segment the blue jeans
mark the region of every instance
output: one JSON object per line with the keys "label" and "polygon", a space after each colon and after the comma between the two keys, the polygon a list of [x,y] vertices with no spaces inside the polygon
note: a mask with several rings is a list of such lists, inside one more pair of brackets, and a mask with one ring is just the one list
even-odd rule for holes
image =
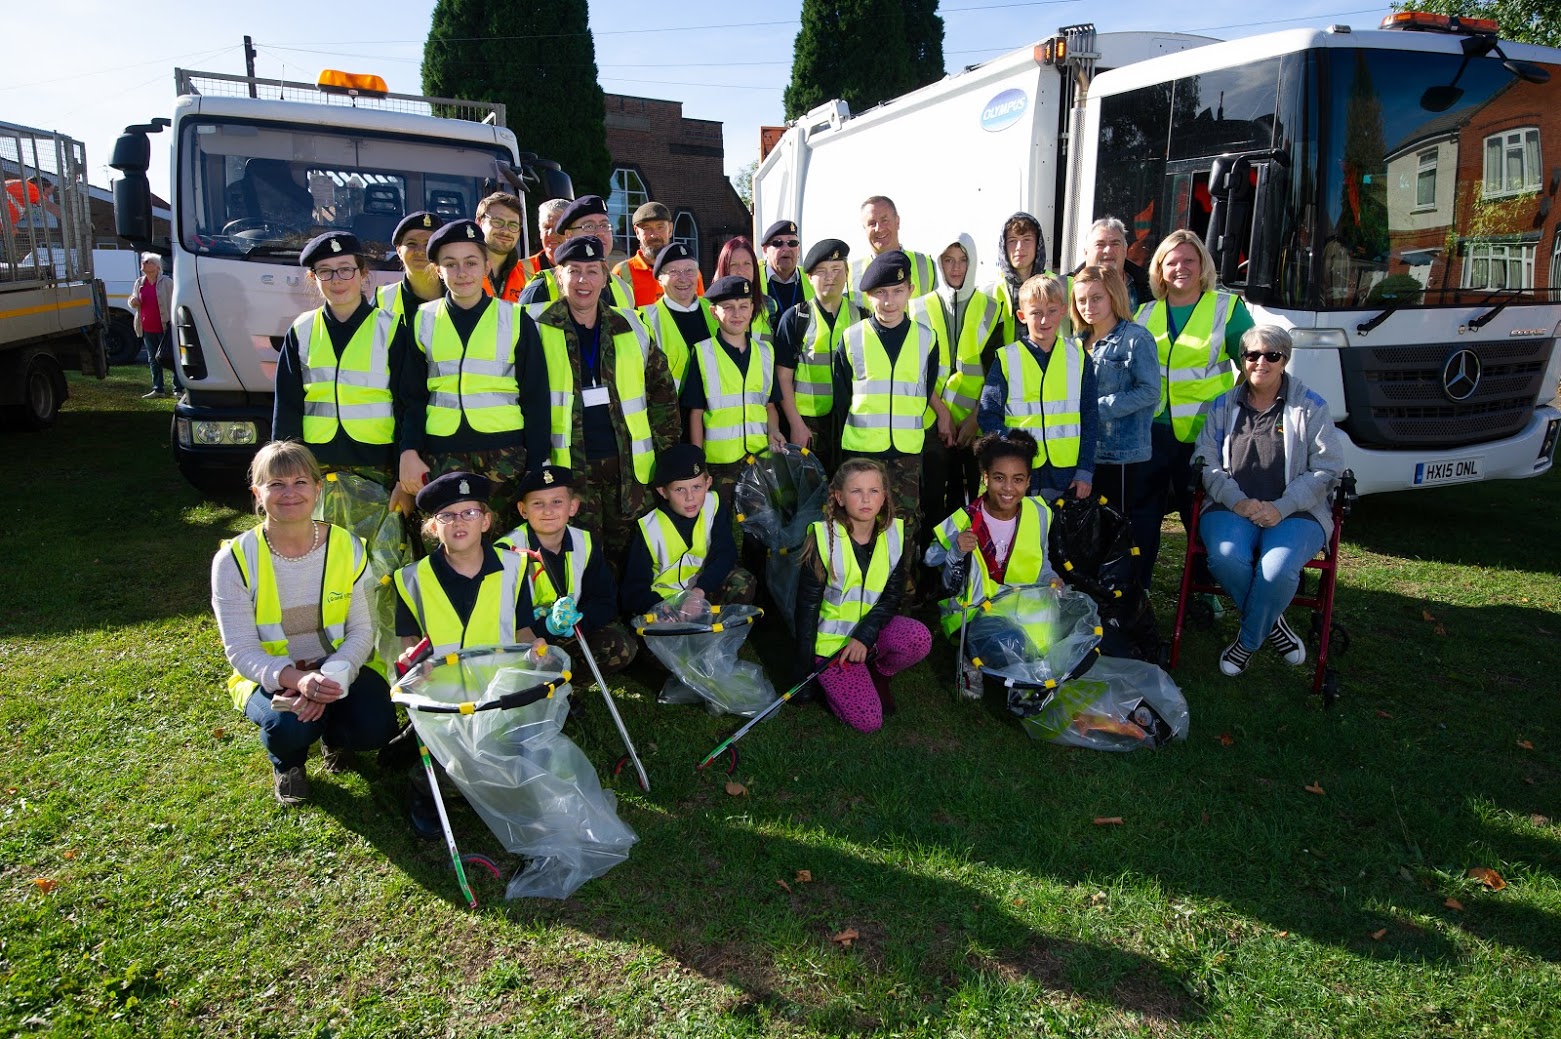
{"label": "blue jeans", "polygon": [[158,360],[157,354],[166,332],[143,332],[142,338],[146,350],[151,377],[153,391],[160,393],[165,391],[164,371]]}
{"label": "blue jeans", "polygon": [[1200,537],[1207,549],[1209,570],[1234,601],[1242,619],[1238,641],[1247,650],[1259,649],[1297,590],[1302,569],[1325,544],[1325,533],[1315,519],[1306,515],[1291,515],[1272,528],[1261,528],[1231,511],[1204,512],[1200,519]]}
{"label": "blue jeans", "polygon": [[383,677],[364,666],[350,688],[348,696],[327,705],[321,718],[312,722],[301,722],[293,712],[277,712],[272,709],[270,694],[259,690],[252,693],[245,707],[245,715],[260,728],[261,741],[276,772],[304,765],[310,747],[320,738],[334,748],[367,751],[383,747],[397,731],[394,707],[389,698],[388,685]]}

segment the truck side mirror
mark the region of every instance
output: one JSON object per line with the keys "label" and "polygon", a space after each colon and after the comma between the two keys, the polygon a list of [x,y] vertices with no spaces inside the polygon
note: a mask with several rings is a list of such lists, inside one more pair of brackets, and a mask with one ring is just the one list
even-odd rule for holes
{"label": "truck side mirror", "polygon": [[170,124],[168,119],[158,118],[149,123],[127,126],[115,143],[109,165],[122,174],[113,184],[115,232],[140,250],[150,249],[153,243],[152,196],[146,174],[150,161],[150,133],[157,133]]}

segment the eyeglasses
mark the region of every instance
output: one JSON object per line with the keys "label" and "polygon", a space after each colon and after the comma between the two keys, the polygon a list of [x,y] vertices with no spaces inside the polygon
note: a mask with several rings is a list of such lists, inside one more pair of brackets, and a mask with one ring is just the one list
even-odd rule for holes
{"label": "eyeglasses", "polygon": [[359,274],[359,268],[354,266],[346,268],[314,268],[312,272],[318,281],[325,282],[336,280],[350,280]]}
{"label": "eyeglasses", "polygon": [[448,525],[455,522],[457,518],[467,522],[474,522],[483,515],[484,510],[479,507],[472,507],[458,511],[444,511],[435,514],[434,518],[441,525]]}
{"label": "eyeglasses", "polygon": [[493,230],[498,230],[516,232],[520,230],[522,224],[518,221],[510,221],[496,220],[485,217],[488,227]]}
{"label": "eyeglasses", "polygon": [[1245,363],[1250,364],[1256,363],[1260,359],[1264,359],[1271,363],[1278,363],[1287,359],[1288,355],[1278,351],[1254,351],[1242,353],[1242,357]]}
{"label": "eyeglasses", "polygon": [[773,239],[767,244],[779,248],[798,248],[800,245],[800,241],[796,239]]}
{"label": "eyeglasses", "polygon": [[598,221],[596,222],[575,224],[569,229],[589,233],[598,233],[607,232],[612,229],[611,223],[604,221]]}

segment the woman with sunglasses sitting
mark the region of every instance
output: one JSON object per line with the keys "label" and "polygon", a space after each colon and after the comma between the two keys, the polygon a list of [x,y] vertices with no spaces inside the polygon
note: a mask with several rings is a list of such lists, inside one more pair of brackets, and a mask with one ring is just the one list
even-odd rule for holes
{"label": "woman with sunglasses sitting", "polygon": [[1206,497],[1198,528],[1213,576],[1233,599],[1243,619],[1238,637],[1220,656],[1220,670],[1229,677],[1243,673],[1255,653],[1266,644],[1278,651],[1289,665],[1304,663],[1305,645],[1282,617],[1297,589],[1302,568],[1324,545],[1333,525],[1328,496],[1342,469],[1341,447],[1326,401],[1285,370],[1293,348],[1289,333],[1276,325],[1259,325],[1248,330],[1240,340],[1241,373],[1237,385],[1212,402],[1194,454],[1203,460]]}

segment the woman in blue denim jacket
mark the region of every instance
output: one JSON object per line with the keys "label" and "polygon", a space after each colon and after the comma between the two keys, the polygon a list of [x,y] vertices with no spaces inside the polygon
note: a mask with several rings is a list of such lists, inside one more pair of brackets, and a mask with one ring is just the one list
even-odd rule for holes
{"label": "woman in blue denim jacket", "polygon": [[1085,266],[1073,276],[1073,288],[1069,304],[1073,328],[1080,330],[1079,341],[1093,362],[1098,397],[1099,433],[1093,487],[1121,509],[1132,500],[1133,474],[1138,464],[1151,458],[1150,424],[1161,392],[1155,340],[1146,329],[1132,321],[1123,275],[1112,267]]}

